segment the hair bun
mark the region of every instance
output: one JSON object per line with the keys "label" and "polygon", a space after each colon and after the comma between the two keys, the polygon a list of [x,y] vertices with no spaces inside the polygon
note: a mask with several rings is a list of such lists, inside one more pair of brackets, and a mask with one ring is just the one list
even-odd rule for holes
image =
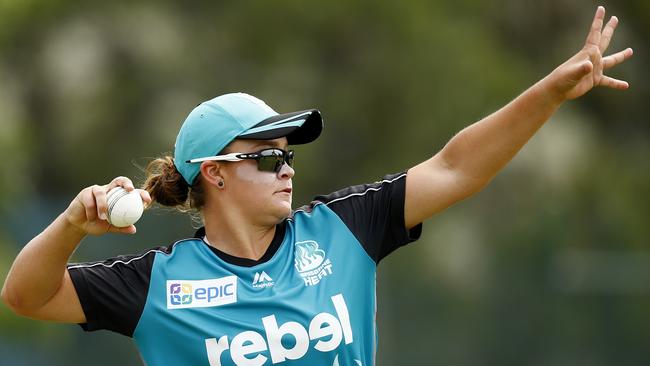
{"label": "hair bun", "polygon": [[146,169],[147,177],[142,189],[147,190],[151,196],[152,200],[164,206],[176,207],[181,206],[187,206],[188,197],[190,188],[176,168],[172,156],[166,156],[164,157],[155,159],[148,164]]}

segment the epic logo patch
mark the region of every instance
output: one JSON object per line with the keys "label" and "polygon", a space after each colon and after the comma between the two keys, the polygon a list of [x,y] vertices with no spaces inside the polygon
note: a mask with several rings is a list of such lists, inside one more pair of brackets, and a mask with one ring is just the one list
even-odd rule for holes
{"label": "epic logo patch", "polygon": [[167,280],[166,284],[167,302],[167,309],[173,309],[220,306],[237,302],[237,276],[228,276],[223,278],[203,280]]}

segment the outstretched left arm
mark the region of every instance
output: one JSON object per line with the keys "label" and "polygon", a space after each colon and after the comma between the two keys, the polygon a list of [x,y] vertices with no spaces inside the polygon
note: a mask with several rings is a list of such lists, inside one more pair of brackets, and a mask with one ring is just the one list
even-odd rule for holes
{"label": "outstretched left arm", "polygon": [[580,51],[552,72],[498,111],[464,129],[454,136],[439,153],[409,170],[406,183],[405,214],[405,226],[411,228],[434,214],[482,189],[514,156],[559,107],[564,101],[577,98],[597,86],[604,86],[616,89],[627,89],[629,83],[603,75],[603,70],[611,68],[632,56],[631,47],[603,58],[618,22],[613,16],[603,28],[605,8],[598,7],[584,46]]}

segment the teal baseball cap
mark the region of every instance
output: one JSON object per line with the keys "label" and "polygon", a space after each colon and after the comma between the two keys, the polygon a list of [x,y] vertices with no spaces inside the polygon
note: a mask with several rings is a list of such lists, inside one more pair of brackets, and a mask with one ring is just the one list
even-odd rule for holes
{"label": "teal baseball cap", "polygon": [[217,155],[234,139],[246,139],[267,140],[286,137],[290,145],[304,144],[315,140],[321,133],[323,126],[322,116],[318,110],[311,109],[295,112],[279,114],[260,99],[245,93],[232,93],[222,95],[202,103],[192,110],[183,123],[175,141],[174,161],[176,168],[191,187],[200,171],[200,163],[188,163],[192,159]]}

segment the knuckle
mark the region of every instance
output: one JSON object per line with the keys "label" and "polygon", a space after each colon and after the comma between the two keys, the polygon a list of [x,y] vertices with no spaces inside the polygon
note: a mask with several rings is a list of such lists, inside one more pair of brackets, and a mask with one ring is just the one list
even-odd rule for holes
{"label": "knuckle", "polygon": [[101,208],[106,207],[106,202],[108,202],[104,199],[98,199],[100,200],[96,200],[95,203],[96,207],[97,207]]}
{"label": "knuckle", "polygon": [[130,182],[132,181],[127,177],[123,176],[119,176],[117,177],[116,177],[114,181],[127,182],[131,183]]}
{"label": "knuckle", "polygon": [[96,186],[93,186],[93,190],[92,190],[95,196],[100,196],[105,195],[105,191],[104,187],[98,185],[94,185]]}
{"label": "knuckle", "polygon": [[133,187],[133,184],[130,178],[123,176],[118,176],[112,181],[112,185],[119,186],[123,186],[121,187],[128,188]]}

